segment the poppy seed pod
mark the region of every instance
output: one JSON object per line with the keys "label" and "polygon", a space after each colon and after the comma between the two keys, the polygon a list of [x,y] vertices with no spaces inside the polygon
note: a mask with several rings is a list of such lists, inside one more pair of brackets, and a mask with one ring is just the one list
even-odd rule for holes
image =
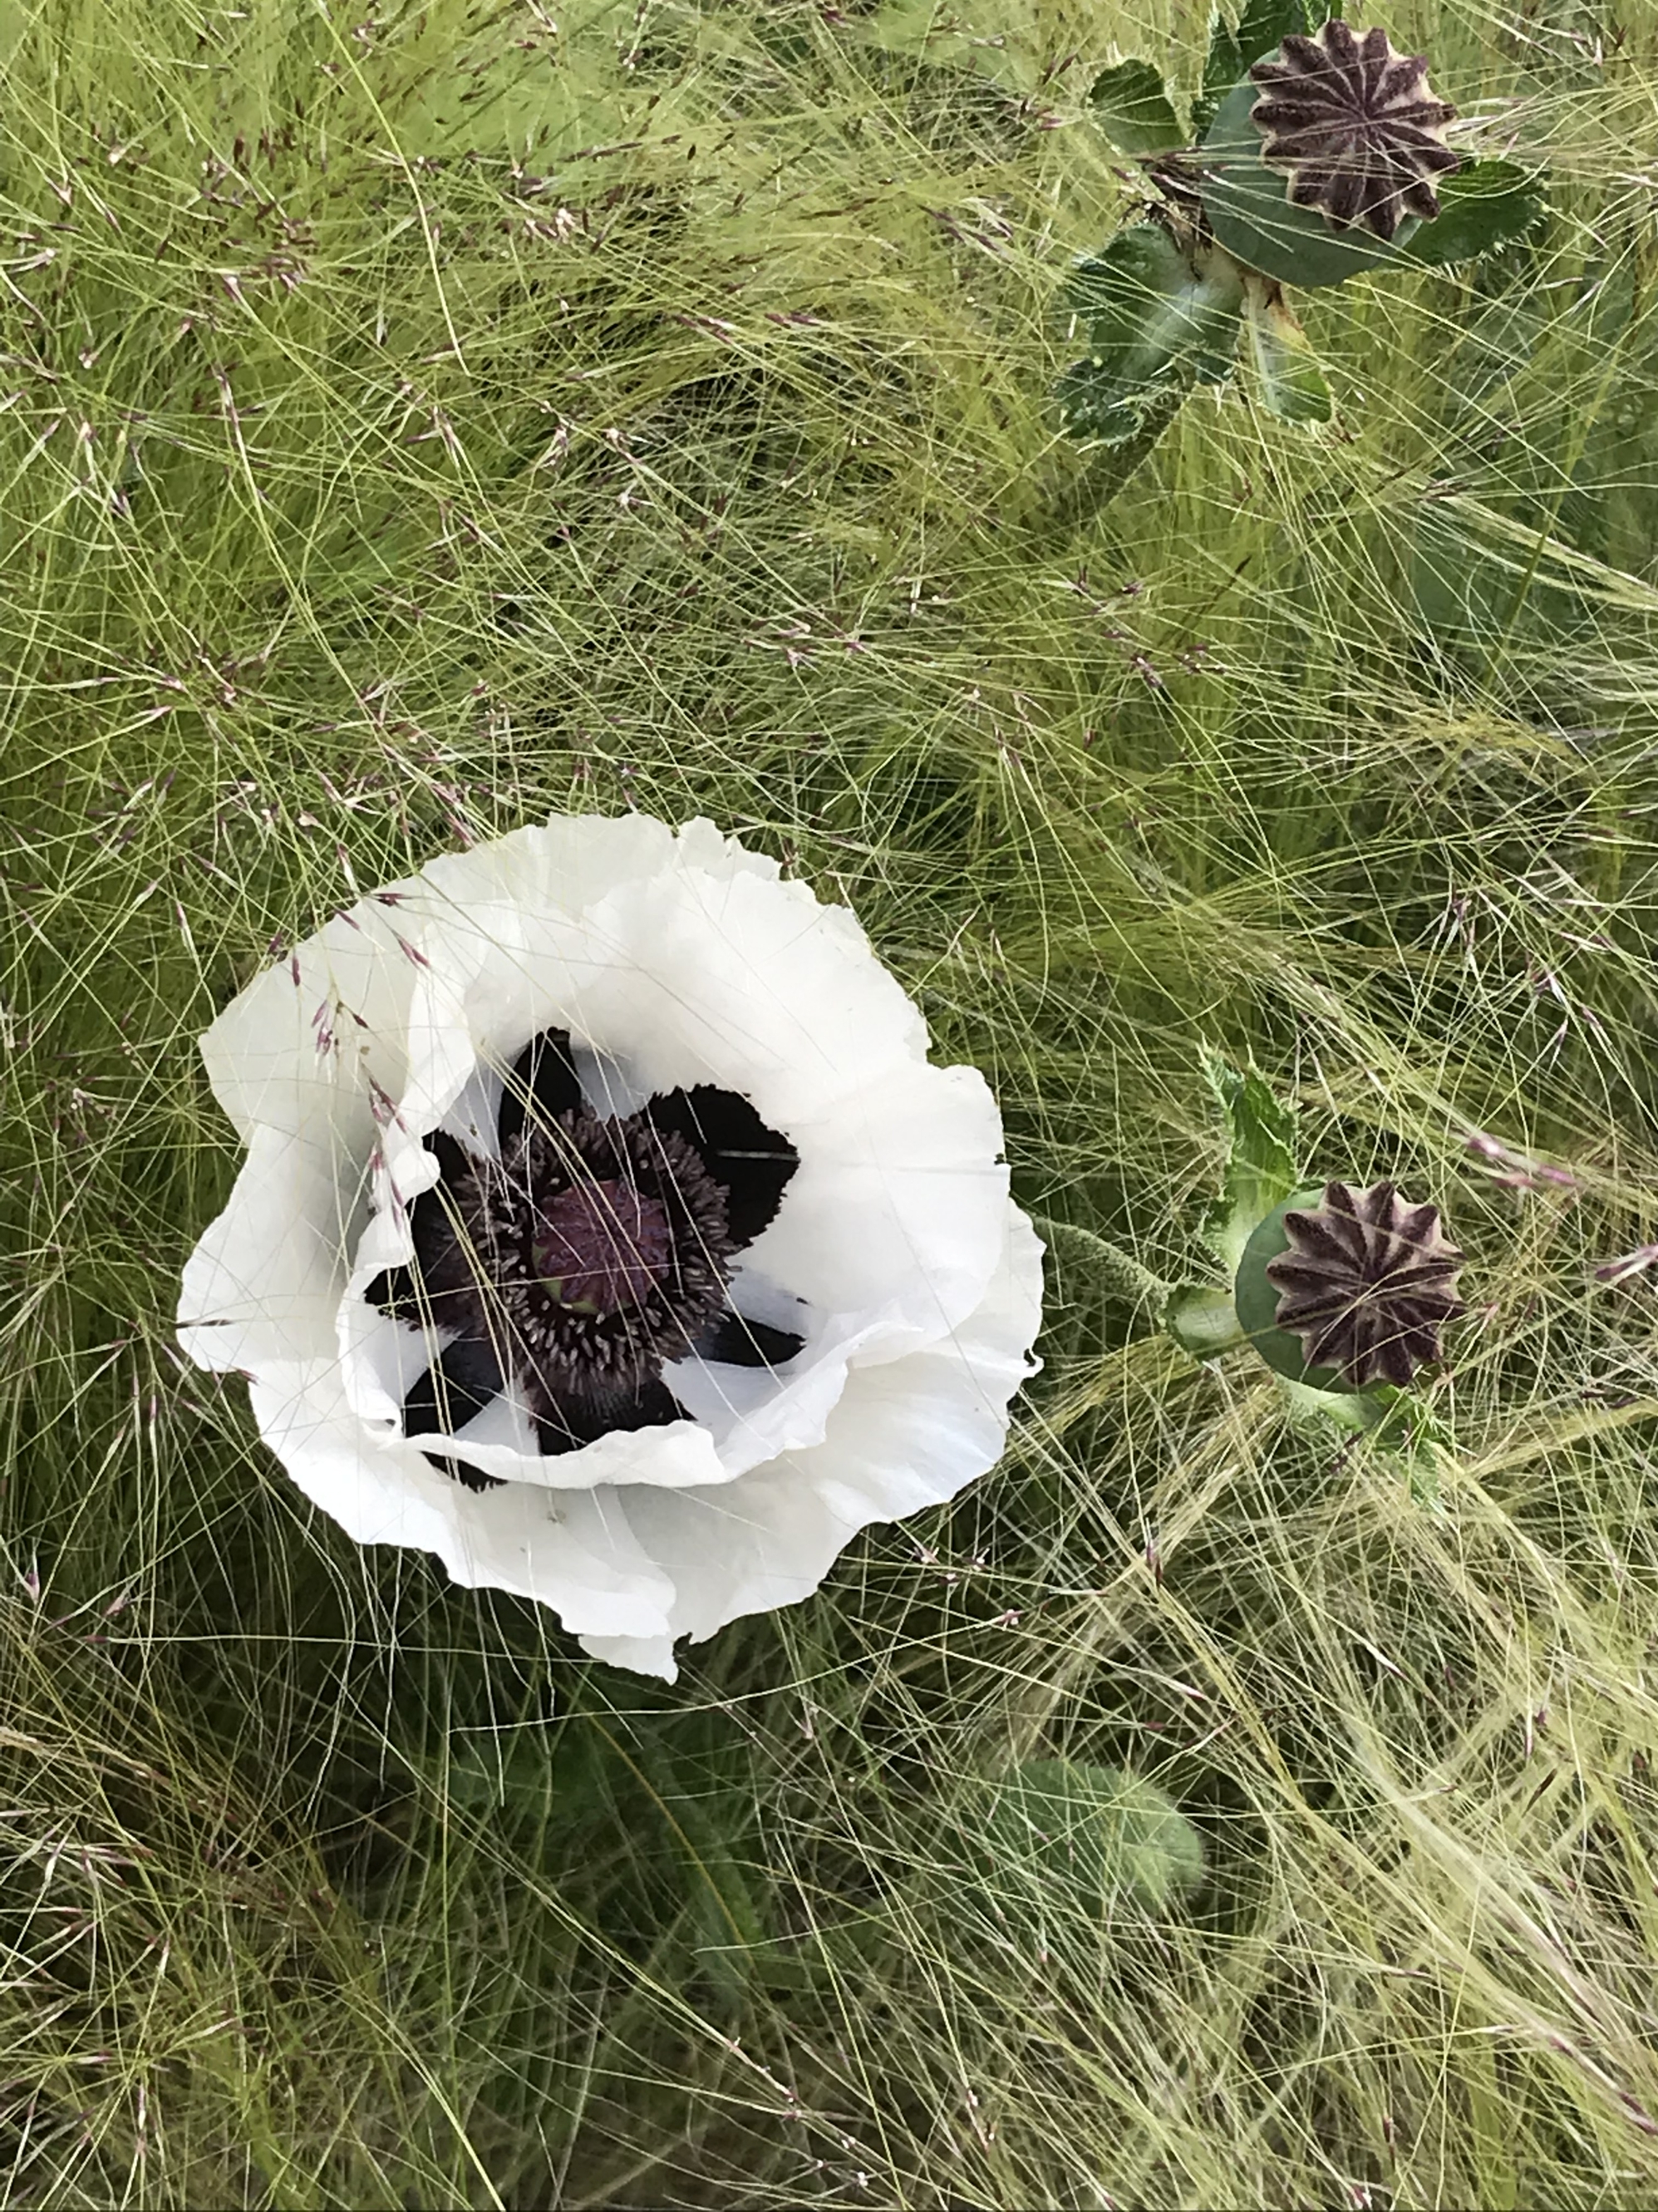
{"label": "poppy seed pod", "polygon": [[1461,166],[1443,134],[1457,111],[1434,94],[1426,79],[1426,58],[1397,53],[1380,27],[1357,33],[1344,21],[1333,19],[1311,37],[1291,34],[1276,52],[1252,66],[1249,77],[1260,89],[1249,113],[1262,138],[1262,159],[1287,175],[1286,197],[1292,205],[1318,211],[1333,231],[1363,229],[1382,240],[1392,240],[1407,215],[1430,221],[1440,213],[1435,180]]}
{"label": "poppy seed pod", "polygon": [[1379,1381],[1403,1387],[1420,1367],[1438,1358],[1440,1328],[1466,1310],[1453,1290],[1464,1255],[1446,1239],[1438,1210],[1430,1204],[1411,1205],[1386,1181],[1361,1189],[1332,1181],[1316,1207],[1291,1209],[1283,1216],[1287,1248],[1266,1265],[1266,1279],[1278,1293],[1274,1319],[1277,1328],[1299,1339],[1309,1367],[1334,1370],[1351,1390]]}

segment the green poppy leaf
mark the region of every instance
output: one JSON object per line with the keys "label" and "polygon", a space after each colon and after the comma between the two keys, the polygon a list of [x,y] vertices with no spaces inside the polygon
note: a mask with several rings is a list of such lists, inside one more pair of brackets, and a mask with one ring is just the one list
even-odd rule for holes
{"label": "green poppy leaf", "polygon": [[1305,34],[1312,24],[1304,0],[1249,0],[1234,28],[1217,7],[1212,11],[1209,43],[1199,95],[1193,108],[1193,135],[1201,139],[1222,103],[1254,62],[1277,48],[1288,33]]}
{"label": "green poppy leaf", "polygon": [[1086,338],[1090,354],[1067,371],[1055,392],[1066,425],[1073,435],[1110,444],[1125,443],[1159,414],[1169,412],[1193,383],[1223,381],[1231,372],[1242,294],[1236,270],[1221,256],[1197,267],[1159,226],[1145,223],[1117,234],[1099,253],[1078,264],[1060,298],[1060,311]]}
{"label": "green poppy leaf", "polygon": [[1163,1909],[1201,1884],[1206,1869],[1200,1835],[1163,1791],[1132,1772],[1079,1761],[1043,1757],[1022,1762],[991,1788],[980,1828],[992,1878],[1008,1903],[1023,1887],[1050,1909],[1138,1906],[1154,1911]]}
{"label": "green poppy leaf", "polygon": [[1241,1070],[1216,1053],[1205,1052],[1202,1072],[1223,1117],[1227,1138],[1227,1158],[1220,1190],[1210,1207],[1204,1224],[1205,1240],[1230,1274],[1236,1272],[1254,1229],[1297,1188],[1297,1133],[1294,1109],[1280,1102],[1254,1069]]}
{"label": "green poppy leaf", "polygon": [[1089,93],[1089,103],[1106,137],[1122,152],[1138,159],[1178,149],[1187,143],[1187,135],[1170,100],[1164,80],[1151,64],[1143,59],[1128,59],[1104,70],[1095,81]]}
{"label": "green poppy leaf", "polygon": [[1514,163],[1493,160],[1467,163],[1438,185],[1441,216],[1423,226],[1412,240],[1406,258],[1419,265],[1444,266],[1468,261],[1519,241],[1540,228],[1547,218],[1547,207],[1541,178]]}
{"label": "green poppy leaf", "polygon": [[1325,374],[1298,320],[1285,304],[1278,287],[1252,277],[1245,281],[1244,326],[1256,392],[1266,410],[1279,420],[1300,427],[1311,427],[1328,422],[1333,416],[1333,401]]}

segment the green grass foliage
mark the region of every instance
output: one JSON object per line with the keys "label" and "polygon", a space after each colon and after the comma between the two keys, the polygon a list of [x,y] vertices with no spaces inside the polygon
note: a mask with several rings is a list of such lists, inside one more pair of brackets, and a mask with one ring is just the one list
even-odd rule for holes
{"label": "green grass foliage", "polygon": [[[1325,292],[1302,302],[1339,409],[1325,431],[1270,423],[1243,390],[1198,392],[1136,474],[1060,436],[1048,393],[1075,347],[1051,307],[1070,264],[1135,215],[1134,184],[1085,115],[1087,85],[1119,53],[1195,83],[1208,27],[1193,8],[792,1],[3,1],[0,46],[0,2159],[8,2206],[383,2207],[1602,2207],[1658,2200],[1657,1266],[1594,1273],[1656,1239],[1654,765],[1658,757],[1658,341],[1653,319],[1658,14],[1540,0],[1387,17],[1465,112],[1467,144],[1550,167],[1547,228],[1494,264]],[[1002,1099],[1017,1188],[1051,1238],[1049,1326],[1005,1465],[950,1510],[860,1540],[813,1601],[699,1647],[672,1691],[584,1662],[548,1614],[452,1588],[422,1556],[357,1550],[302,1501],[253,1437],[242,1385],[185,1369],[170,1343],[178,1271],[236,1165],[193,1039],[259,965],[374,884],[554,810],[636,808],[729,825],[856,909],[951,1057],[982,1065]],[[1199,1367],[1150,1328],[1127,1253],[1163,1282],[1204,1273],[1200,1225],[1221,1163],[1203,1047],[1253,1061],[1299,1114],[1312,1174],[1390,1175],[1447,1208],[1472,1306],[1431,1403],[1454,1441],[1434,1499],[1363,1437],[1335,1452],[1247,1350]],[[1020,1841],[1035,1775],[1086,1777],[1087,1849]]]}

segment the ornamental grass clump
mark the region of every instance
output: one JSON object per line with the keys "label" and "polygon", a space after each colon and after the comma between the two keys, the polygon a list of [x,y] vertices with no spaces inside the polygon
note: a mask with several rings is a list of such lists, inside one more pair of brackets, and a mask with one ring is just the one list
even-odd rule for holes
{"label": "ornamental grass clump", "polygon": [[853,921],[707,823],[558,817],[438,861],[345,912],[237,996],[202,1040],[210,1081],[249,1147],[236,1187],[185,1270],[180,1340],[203,1368],[246,1372],[259,1431],[302,1490],[358,1540],[434,1551],[457,1581],[542,1601],[598,1656],[672,1679],[674,1639],[806,1596],[859,1528],[947,1500],[998,1459],[1041,1317],[1042,1245],[1010,1194],[996,1103],[976,1070],[930,1065],[925,1024]]}

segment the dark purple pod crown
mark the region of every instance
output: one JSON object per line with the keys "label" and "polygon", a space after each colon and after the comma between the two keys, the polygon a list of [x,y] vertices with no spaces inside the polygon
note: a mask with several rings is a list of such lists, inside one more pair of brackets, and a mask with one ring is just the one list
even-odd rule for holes
{"label": "dark purple pod crown", "polygon": [[1333,19],[1311,36],[1287,35],[1277,52],[1254,64],[1248,76],[1261,90],[1249,113],[1263,140],[1262,159],[1288,176],[1286,197],[1293,205],[1315,210],[1335,230],[1361,229],[1391,241],[1407,214],[1430,221],[1441,212],[1435,182],[1461,166],[1443,134],[1457,111],[1434,94],[1427,81],[1425,57],[1399,54],[1379,27],[1357,33],[1345,22]]}
{"label": "dark purple pod crown", "polygon": [[1467,1310],[1453,1290],[1464,1255],[1446,1239],[1438,1210],[1430,1204],[1411,1205],[1386,1181],[1362,1189],[1333,1181],[1315,1209],[1293,1209],[1283,1217],[1289,1247],[1266,1265],[1266,1279],[1278,1292],[1275,1326],[1300,1340],[1309,1366],[1334,1369],[1352,1390],[1378,1381],[1404,1387],[1419,1368],[1439,1357],[1441,1328]]}

